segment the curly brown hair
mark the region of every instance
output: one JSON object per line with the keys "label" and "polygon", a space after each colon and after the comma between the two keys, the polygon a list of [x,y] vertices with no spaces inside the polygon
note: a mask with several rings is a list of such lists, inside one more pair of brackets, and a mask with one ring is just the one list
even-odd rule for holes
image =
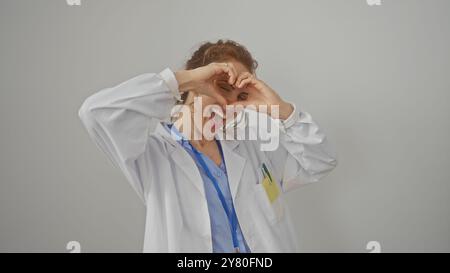
{"label": "curly brown hair", "polygon": [[[194,52],[189,60],[185,63],[185,68],[189,70],[204,66],[214,62],[221,62],[228,61],[232,59],[241,63],[253,74],[258,66],[258,62],[253,58],[251,54],[246,47],[232,40],[227,40],[219,39],[216,43],[206,42],[200,45],[198,49]],[[181,101],[183,104],[186,100],[188,92],[184,92],[181,97]]]}

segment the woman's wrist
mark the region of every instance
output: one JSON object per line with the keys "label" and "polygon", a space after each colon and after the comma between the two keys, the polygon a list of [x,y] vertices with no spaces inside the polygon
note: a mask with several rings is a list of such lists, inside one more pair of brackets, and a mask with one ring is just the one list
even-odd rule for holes
{"label": "woman's wrist", "polygon": [[195,84],[192,77],[191,70],[179,70],[174,73],[175,75],[175,77],[178,83],[178,88],[180,93],[194,89]]}
{"label": "woman's wrist", "polygon": [[283,100],[283,102],[279,104],[279,119],[284,120],[288,119],[289,117],[292,113],[294,109],[293,105],[291,103],[285,102]]}

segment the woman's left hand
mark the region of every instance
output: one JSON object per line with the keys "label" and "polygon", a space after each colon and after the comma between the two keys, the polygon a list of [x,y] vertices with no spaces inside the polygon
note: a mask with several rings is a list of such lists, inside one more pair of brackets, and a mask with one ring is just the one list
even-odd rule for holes
{"label": "woman's left hand", "polygon": [[267,105],[267,114],[271,115],[271,106],[279,106],[279,117],[273,117],[283,120],[287,119],[293,111],[293,106],[289,103],[284,101],[274,90],[261,80],[256,78],[256,76],[248,72],[240,74],[234,84],[235,87],[241,89],[241,88],[246,90],[248,94],[246,100],[242,100],[231,103],[234,105],[241,105],[245,106],[250,105],[254,105],[259,112],[259,105]]}

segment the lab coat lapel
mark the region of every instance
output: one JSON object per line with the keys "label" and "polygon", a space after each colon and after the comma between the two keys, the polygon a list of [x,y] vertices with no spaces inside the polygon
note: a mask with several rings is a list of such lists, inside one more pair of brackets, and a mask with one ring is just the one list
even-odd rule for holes
{"label": "lab coat lapel", "polygon": [[240,155],[235,151],[238,145],[239,145],[239,141],[235,140],[228,141],[221,141],[222,148],[224,156],[224,159],[228,177],[229,184],[233,199],[234,200],[236,196],[246,163],[246,159]]}
{"label": "lab coat lapel", "polygon": [[178,145],[171,154],[174,161],[180,169],[182,169],[189,181],[194,184],[194,185],[200,192],[202,196],[206,198],[204,190],[203,180],[202,179],[197,166],[190,156],[181,145]]}
{"label": "lab coat lapel", "polygon": [[170,155],[173,160],[178,167],[183,171],[185,175],[188,179],[199,191],[204,198],[206,198],[203,182],[202,178],[196,165],[192,158],[185,150],[171,135],[163,125],[159,123],[156,128],[155,132],[159,134],[167,140],[169,144],[168,147]]}

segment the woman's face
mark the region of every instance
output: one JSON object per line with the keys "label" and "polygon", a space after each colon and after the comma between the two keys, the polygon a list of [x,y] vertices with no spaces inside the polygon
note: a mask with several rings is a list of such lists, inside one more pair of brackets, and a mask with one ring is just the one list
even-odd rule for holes
{"label": "woman's face", "polygon": [[[223,74],[225,75],[214,80],[213,79],[213,84],[218,92],[225,98],[228,105],[237,101],[246,100],[248,96],[248,91],[244,88],[237,88],[233,86],[228,83],[228,75]],[[196,124],[196,127],[200,126],[204,126],[208,122],[214,120],[215,122],[220,121],[217,125],[220,126],[227,123],[227,120],[231,120],[232,118],[236,116],[236,113],[230,113],[227,116],[224,110],[223,117],[213,117],[218,114],[213,112],[205,117],[203,117],[202,124]],[[205,108],[206,109],[218,109],[216,108],[210,107],[213,105],[218,105],[217,101],[213,98],[205,95],[200,95],[202,102],[203,112]],[[243,64],[234,60],[230,60],[226,62],[233,64],[237,72],[237,77],[245,72],[250,72]],[[215,131],[215,126],[212,127],[213,131]]]}

